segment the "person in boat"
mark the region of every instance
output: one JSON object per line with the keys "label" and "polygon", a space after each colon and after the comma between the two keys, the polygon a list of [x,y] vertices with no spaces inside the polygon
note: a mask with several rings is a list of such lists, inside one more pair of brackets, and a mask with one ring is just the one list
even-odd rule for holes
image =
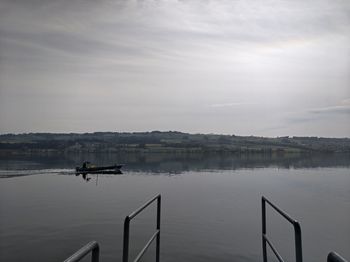
{"label": "person in boat", "polygon": [[90,162],[85,161],[82,166],[83,169],[87,169],[88,168],[88,164],[90,164]]}

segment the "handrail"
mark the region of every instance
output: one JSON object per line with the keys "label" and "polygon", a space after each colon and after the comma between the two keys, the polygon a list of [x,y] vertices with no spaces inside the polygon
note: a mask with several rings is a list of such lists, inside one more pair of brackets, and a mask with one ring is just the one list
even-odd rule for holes
{"label": "handrail", "polygon": [[162,195],[158,194],[151,199],[145,203],[140,207],[129,215],[125,217],[124,224],[123,248],[123,256],[122,261],[124,262],[128,262],[129,260],[129,237],[130,225],[130,221],[135,217],[147,207],[156,200],[157,200],[157,221],[156,230],[155,232],[147,243],[137,256],[134,261],[134,262],[138,262],[146,251],[155,238],[156,238],[156,262],[159,262],[160,258],[160,227],[161,205],[161,196]]}
{"label": "handrail", "polygon": [[92,241],[84,246],[76,252],[71,256],[65,260],[63,261],[66,262],[75,262],[79,261],[83,258],[89,253],[92,252],[91,258],[91,262],[99,262],[99,245],[96,241]]}
{"label": "handrail", "polygon": [[327,257],[327,262],[347,262],[347,260],[335,252],[330,252]]}
{"label": "handrail", "polygon": [[281,215],[289,222],[293,225],[295,234],[295,252],[296,262],[301,262],[303,261],[302,254],[302,249],[301,228],[299,222],[290,217],[287,213],[283,211],[263,196],[262,197],[262,238],[263,258],[263,262],[267,262],[267,243],[276,256],[277,258],[280,262],[284,262],[283,258],[281,256],[275,248],[272,243],[268,238],[266,234],[266,203],[267,203],[276,211]]}

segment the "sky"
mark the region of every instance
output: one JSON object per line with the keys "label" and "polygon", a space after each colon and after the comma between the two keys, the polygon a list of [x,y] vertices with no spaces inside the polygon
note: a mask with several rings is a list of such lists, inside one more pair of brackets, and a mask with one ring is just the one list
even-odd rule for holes
{"label": "sky", "polygon": [[57,132],[90,132],[101,131],[130,132],[158,130],[162,131],[173,130],[185,132],[267,136],[303,136],[350,137],[350,0],[328,0],[238,0],[138,1],[98,0],[0,0],[0,133]]}

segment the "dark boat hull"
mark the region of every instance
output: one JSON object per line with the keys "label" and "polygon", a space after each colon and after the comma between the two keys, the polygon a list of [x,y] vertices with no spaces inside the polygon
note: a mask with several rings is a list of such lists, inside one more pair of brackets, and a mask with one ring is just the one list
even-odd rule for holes
{"label": "dark boat hull", "polygon": [[112,171],[116,172],[121,169],[122,165],[114,165],[110,166],[94,167],[86,167],[88,168],[80,167],[76,167],[76,172],[83,173],[101,172],[105,172],[108,171],[112,172]]}
{"label": "dark boat hull", "polygon": [[114,170],[108,170],[92,171],[76,171],[76,173],[77,175],[82,174],[82,175],[91,174],[123,174],[120,169],[116,169]]}

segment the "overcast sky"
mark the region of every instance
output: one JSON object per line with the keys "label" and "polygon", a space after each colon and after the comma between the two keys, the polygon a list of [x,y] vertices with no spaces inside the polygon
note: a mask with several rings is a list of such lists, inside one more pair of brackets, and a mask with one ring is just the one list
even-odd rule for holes
{"label": "overcast sky", "polygon": [[350,137],[350,1],[324,0],[257,1],[237,0],[142,1],[90,0],[0,0],[0,133],[47,132],[135,131],[174,130],[195,133],[217,133],[243,135],[273,136],[296,135],[338,137]]}

